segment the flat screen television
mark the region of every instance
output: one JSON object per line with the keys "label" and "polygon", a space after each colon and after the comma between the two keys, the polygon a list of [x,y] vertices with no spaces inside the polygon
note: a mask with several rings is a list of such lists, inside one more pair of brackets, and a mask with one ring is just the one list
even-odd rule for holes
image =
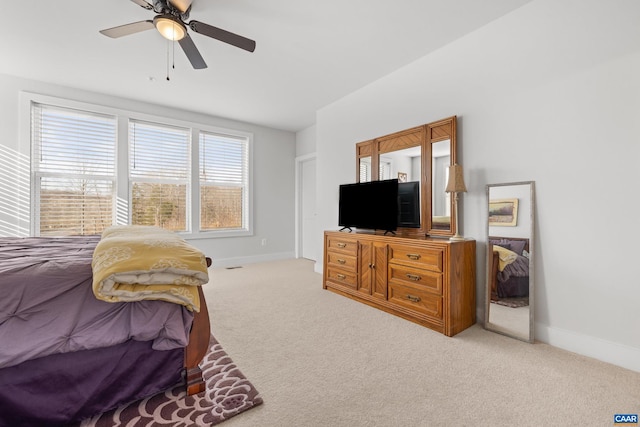
{"label": "flat screen television", "polygon": [[410,182],[398,183],[398,227],[409,228],[420,228],[420,194],[419,196],[420,189],[418,181],[414,181]]}
{"label": "flat screen television", "polygon": [[398,226],[398,179],[374,181],[364,183],[346,184],[341,185],[339,191],[339,225],[345,229],[357,228],[388,231],[395,231]]}

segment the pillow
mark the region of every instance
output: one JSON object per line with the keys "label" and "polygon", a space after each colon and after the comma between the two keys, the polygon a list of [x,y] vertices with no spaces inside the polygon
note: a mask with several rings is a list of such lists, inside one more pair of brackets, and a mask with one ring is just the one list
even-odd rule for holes
{"label": "pillow", "polygon": [[506,239],[490,239],[489,242],[493,245],[497,245],[502,247],[503,248],[510,250],[512,249],[510,241]]}
{"label": "pillow", "polygon": [[494,245],[498,245],[502,247],[510,250],[514,252],[518,255],[522,255],[523,250],[527,243],[527,240],[512,240],[508,238],[500,238],[498,239],[491,239],[488,241]]}
{"label": "pillow", "polygon": [[511,240],[510,242],[511,250],[519,255],[522,255],[527,242],[526,240]]}

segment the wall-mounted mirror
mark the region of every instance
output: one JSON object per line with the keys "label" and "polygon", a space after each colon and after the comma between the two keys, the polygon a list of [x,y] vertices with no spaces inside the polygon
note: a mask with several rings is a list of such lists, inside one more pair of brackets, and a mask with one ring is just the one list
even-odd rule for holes
{"label": "wall-mounted mirror", "polygon": [[452,206],[451,199],[451,194],[445,191],[447,185],[448,179],[449,166],[452,165],[451,158],[451,141],[447,138],[446,140],[438,141],[431,144],[432,150],[431,156],[432,162],[432,171],[431,175],[432,185],[432,203],[431,228],[439,231],[450,232],[452,228],[451,213]]}
{"label": "wall-mounted mirror", "polygon": [[373,170],[374,166],[372,157],[373,145],[373,141],[367,141],[356,144],[356,175],[358,179],[357,182],[369,182],[373,180]]}
{"label": "wall-mounted mirror", "polygon": [[487,185],[487,267],[485,322],[486,329],[528,342],[534,342],[534,234],[535,188],[534,181],[520,182]]}
{"label": "wall-mounted mirror", "polygon": [[428,167],[430,173],[426,178],[429,204],[424,208],[429,213],[427,218],[426,231],[428,235],[437,236],[453,236],[456,232],[456,223],[452,220],[453,200],[450,194],[445,191],[448,180],[448,167],[456,163],[457,144],[456,139],[457,120],[456,116],[426,125],[426,138],[424,151],[427,155],[424,162],[429,162]]}
{"label": "wall-mounted mirror", "polygon": [[421,181],[421,146],[414,147],[403,149],[381,154],[379,158],[379,179],[382,180],[397,178],[401,182]]}
{"label": "wall-mounted mirror", "polygon": [[372,161],[371,156],[367,156],[359,159],[359,171],[358,169],[359,177],[358,182],[370,182],[372,179]]}
{"label": "wall-mounted mirror", "polygon": [[412,220],[413,225],[400,226],[398,232],[402,234],[415,235],[451,236],[456,233],[455,222],[451,222],[453,203],[451,195],[445,192],[447,181],[448,167],[456,162],[456,116],[398,132],[368,141],[364,141],[356,144],[356,175],[359,183],[374,180],[397,179],[401,182],[418,183],[420,224],[418,228]]}

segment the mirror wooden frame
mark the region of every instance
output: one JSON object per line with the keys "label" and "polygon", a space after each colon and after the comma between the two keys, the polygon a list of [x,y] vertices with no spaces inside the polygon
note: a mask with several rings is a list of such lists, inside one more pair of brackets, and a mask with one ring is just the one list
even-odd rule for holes
{"label": "mirror wooden frame", "polygon": [[[487,210],[487,226],[486,231],[487,235],[486,266],[487,272],[486,277],[485,318],[484,325],[485,329],[527,342],[534,343],[534,327],[535,277],[535,211],[535,181],[523,181],[521,182],[515,182],[495,184],[490,184],[486,186]],[[495,324],[490,321],[491,317],[491,297],[493,277],[493,254],[492,245],[490,241],[491,234],[490,229],[489,214],[490,192],[491,188],[502,187],[508,186],[529,186],[529,222],[530,226],[528,238],[528,254],[529,261],[528,272],[529,276],[528,291],[528,306],[529,310],[528,321],[528,330],[526,334],[518,334],[517,328],[509,328],[509,326]],[[514,240],[523,240],[523,237],[518,238],[514,236]]]}
{"label": "mirror wooden frame", "polygon": [[360,182],[360,166],[363,159],[370,157],[371,167],[371,180],[379,180],[380,155],[413,147],[421,147],[421,161],[420,212],[421,224],[420,228],[398,228],[397,233],[401,235],[425,235],[447,237],[453,236],[456,232],[456,225],[453,219],[454,205],[453,197],[450,201],[450,209],[451,215],[450,226],[448,230],[434,228],[432,213],[433,188],[432,177],[432,145],[438,142],[450,140],[450,165],[456,164],[457,154],[457,142],[456,138],[457,126],[457,117],[453,116],[441,120],[401,131],[374,139],[360,142],[356,144],[356,174],[357,182]]}

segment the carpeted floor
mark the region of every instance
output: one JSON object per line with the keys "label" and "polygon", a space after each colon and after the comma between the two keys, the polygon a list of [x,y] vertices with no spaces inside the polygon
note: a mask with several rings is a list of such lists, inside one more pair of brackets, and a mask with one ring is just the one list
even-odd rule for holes
{"label": "carpeted floor", "polygon": [[[313,272],[313,263],[305,260],[284,260],[247,265],[234,269],[212,269],[212,281],[204,287],[211,318],[212,331],[259,390],[266,403],[222,423],[219,427],[337,427],[526,426],[612,426],[615,413],[640,413],[640,374],[540,343],[530,344],[488,331],[478,324],[451,338],[384,312],[322,289],[322,276]],[[538,309],[544,309],[545,301],[538,302]]]}
{"label": "carpeted floor", "polygon": [[237,367],[212,335],[209,351],[201,364],[207,387],[205,392],[192,396],[186,396],[182,386],[121,407],[83,422],[80,427],[143,426],[170,426],[174,427],[209,426],[215,425],[262,403],[262,399],[255,388]]}

